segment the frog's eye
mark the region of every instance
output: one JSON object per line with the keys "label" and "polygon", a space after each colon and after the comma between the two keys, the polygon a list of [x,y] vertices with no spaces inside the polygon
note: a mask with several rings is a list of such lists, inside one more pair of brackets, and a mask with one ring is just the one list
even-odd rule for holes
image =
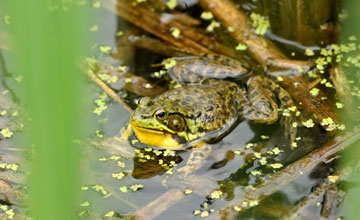
{"label": "frog's eye", "polygon": [[168,126],[171,130],[179,132],[184,131],[186,126],[185,127],[185,122],[182,116],[181,116],[177,114],[173,114],[169,116],[168,122]]}
{"label": "frog's eye", "polygon": [[156,119],[161,121],[165,120],[167,115],[166,114],[165,110],[161,109],[157,109],[159,110],[156,110],[154,114],[155,114],[156,118]]}
{"label": "frog's eye", "polygon": [[145,97],[141,98],[138,102],[138,106],[139,105],[145,106],[148,105],[152,102],[151,98],[147,97]]}

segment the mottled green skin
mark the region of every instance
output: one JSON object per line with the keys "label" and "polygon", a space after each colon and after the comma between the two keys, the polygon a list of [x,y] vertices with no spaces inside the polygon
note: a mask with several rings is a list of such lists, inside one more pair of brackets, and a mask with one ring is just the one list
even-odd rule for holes
{"label": "mottled green skin", "polygon": [[[151,100],[148,98],[139,105],[132,115],[131,120],[142,127],[170,132],[176,141],[186,147],[197,142],[221,137],[232,128],[235,123],[239,119],[247,118],[258,123],[265,123],[269,124],[274,123],[278,120],[278,108],[277,99],[279,100],[282,108],[291,107],[293,103],[288,93],[278,85],[268,78],[263,76],[254,76],[248,82],[248,91],[246,91],[237,84],[226,80],[204,79],[195,78],[196,85],[188,85],[168,91]],[[167,125],[167,120],[163,121],[157,120],[154,114],[159,109],[163,109],[167,115],[176,114],[181,115],[186,123],[186,130],[182,132],[177,132],[170,129]],[[176,73],[184,74],[183,71],[172,70]],[[288,128],[291,120],[285,120]],[[193,57],[191,57],[192,64],[195,65]],[[197,67],[200,74],[202,67]],[[200,60],[198,66],[205,61]],[[207,67],[202,68],[207,70]]]}
{"label": "mottled green skin", "polygon": [[237,84],[227,81],[210,80],[201,85],[195,85],[182,87],[167,91],[154,99],[146,105],[139,105],[133,114],[131,120],[139,121],[145,127],[155,129],[164,126],[154,116],[154,112],[158,109],[164,109],[168,115],[174,114],[179,114],[185,119],[187,128],[185,138],[173,136],[182,144],[193,141],[197,139],[209,139],[217,137],[224,133],[234,124],[240,113],[241,103],[237,97],[243,97],[243,91]]}

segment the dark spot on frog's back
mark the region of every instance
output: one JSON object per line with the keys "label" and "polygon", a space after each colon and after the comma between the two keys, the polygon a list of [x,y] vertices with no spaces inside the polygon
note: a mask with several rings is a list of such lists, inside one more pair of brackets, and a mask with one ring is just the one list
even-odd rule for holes
{"label": "dark spot on frog's back", "polygon": [[211,106],[209,106],[205,108],[205,111],[209,111],[213,110],[213,107]]}
{"label": "dark spot on frog's back", "polygon": [[198,132],[203,132],[205,130],[201,127],[198,127]]}
{"label": "dark spot on frog's back", "polygon": [[284,102],[288,102],[291,98],[288,96],[283,96],[282,98],[281,96],[281,101]]}
{"label": "dark spot on frog's back", "polygon": [[219,55],[215,55],[211,58],[214,60],[215,60],[215,61],[220,59],[220,56]]}
{"label": "dark spot on frog's back", "polygon": [[193,98],[189,96],[185,98],[185,101],[191,103],[189,102],[193,102]]}

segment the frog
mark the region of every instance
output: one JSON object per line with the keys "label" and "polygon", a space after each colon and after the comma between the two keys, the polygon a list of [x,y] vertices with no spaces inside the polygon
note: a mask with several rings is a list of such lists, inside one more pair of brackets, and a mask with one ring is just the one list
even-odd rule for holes
{"label": "frog", "polygon": [[[292,125],[294,118],[294,103],[289,93],[270,78],[264,75],[256,74],[248,76],[250,72],[249,67],[232,59],[219,56],[209,57],[190,57],[173,58],[177,63],[168,70],[170,77],[176,80],[182,86],[171,89],[154,98],[144,97],[140,99],[137,107],[133,112],[130,118],[130,123],[135,135],[141,143],[162,149],[177,150],[183,150],[202,142],[211,142],[220,140],[229,133],[241,121],[247,119],[255,123],[266,124],[274,124],[281,118],[280,122],[285,126],[285,136],[294,141],[296,129]],[[238,83],[228,80],[229,76],[234,76],[240,78],[248,78],[246,83],[243,87]]]}

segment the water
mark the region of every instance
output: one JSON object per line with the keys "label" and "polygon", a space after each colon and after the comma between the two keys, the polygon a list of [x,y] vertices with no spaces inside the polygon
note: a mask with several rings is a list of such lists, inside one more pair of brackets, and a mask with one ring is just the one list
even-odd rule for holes
{"label": "water", "polygon": [[[202,163],[201,168],[192,173],[193,177],[187,181],[182,181],[176,174],[171,175],[166,173],[167,169],[162,168],[159,164],[159,159],[166,161],[176,161],[176,169],[184,167],[192,150],[177,152],[175,157],[157,157],[150,153],[142,152],[156,158],[145,163],[139,162],[135,152],[136,148],[127,140],[119,140],[121,135],[120,131],[126,127],[129,121],[130,113],[120,104],[106,97],[107,108],[99,116],[92,113],[93,109],[88,109],[84,116],[93,122],[92,127],[88,128],[87,136],[79,138],[83,146],[80,158],[81,170],[78,174],[82,176],[81,202],[88,202],[89,206],[79,206],[79,214],[85,219],[98,219],[105,215],[117,217],[132,215],[167,192],[176,189],[183,192],[187,189],[193,189],[193,193],[182,197],[157,215],[154,219],[195,219],[200,217],[194,215],[194,211],[217,211],[226,207],[241,196],[250,185],[255,187],[262,182],[267,175],[275,173],[276,169],[261,164],[255,153],[261,152],[267,159],[269,165],[279,163],[286,166],[326,143],[329,139],[328,135],[318,126],[311,128],[299,128],[296,136],[301,138],[296,149],[290,150],[289,141],[283,137],[284,129],[279,124],[269,125],[254,124],[248,121],[243,121],[228,135],[219,142],[214,144],[210,144],[211,153]],[[144,33],[107,10],[100,7],[99,12],[100,16],[96,23],[98,31],[91,33],[97,36],[93,52],[98,60],[115,66],[124,65],[129,67],[130,71],[152,82],[158,80],[150,75],[157,70],[150,64],[159,63],[165,57],[145,50],[130,48],[131,53],[124,59],[119,59],[99,51],[99,45],[112,47],[112,52],[116,52],[117,39],[116,34],[119,30],[126,32],[129,28],[135,35]],[[298,203],[308,196],[325,177],[333,171],[334,163],[329,163],[318,167],[311,172],[306,172],[302,176],[260,202],[259,206],[250,209],[242,214],[238,219],[279,219]],[[0,153],[5,156],[1,158],[8,163],[12,162],[23,163],[18,157],[23,155],[22,148],[11,144],[7,148],[9,141],[1,140]],[[23,186],[26,169],[14,175],[8,171],[2,173],[3,178],[11,177],[15,185]],[[131,106],[135,106],[135,99],[141,96],[115,88],[118,95],[123,96]],[[321,206],[314,206],[302,211],[303,216],[312,216],[320,219]],[[91,83],[87,89],[93,100],[98,99],[104,91]],[[17,86],[12,77],[6,77],[2,76],[3,82],[0,88],[3,91]],[[223,199],[209,199],[209,194],[219,189],[223,192]],[[305,49],[299,42],[292,41],[287,48]],[[129,187],[140,183],[143,188],[133,192]],[[256,6],[248,3],[243,8],[250,10],[256,10]],[[199,15],[198,8],[189,8],[187,12]],[[283,41],[271,33],[272,38],[286,44],[291,41]],[[97,192],[94,188],[104,186],[105,192]],[[125,176],[118,180],[114,174],[121,175],[120,171]],[[268,154],[275,149],[280,149],[280,153]],[[258,176],[250,173],[254,171],[262,171]],[[123,186],[127,186],[127,193],[122,191]],[[100,137],[95,135],[97,131],[105,137]],[[6,58],[8,54],[4,53],[6,63],[11,67]],[[271,137],[268,139],[262,138],[263,135]],[[250,143],[255,144],[250,147],[245,147]],[[297,170],[293,172],[302,172],[302,170]],[[11,98],[17,97],[14,93]],[[158,208],[163,207],[160,203]]]}

